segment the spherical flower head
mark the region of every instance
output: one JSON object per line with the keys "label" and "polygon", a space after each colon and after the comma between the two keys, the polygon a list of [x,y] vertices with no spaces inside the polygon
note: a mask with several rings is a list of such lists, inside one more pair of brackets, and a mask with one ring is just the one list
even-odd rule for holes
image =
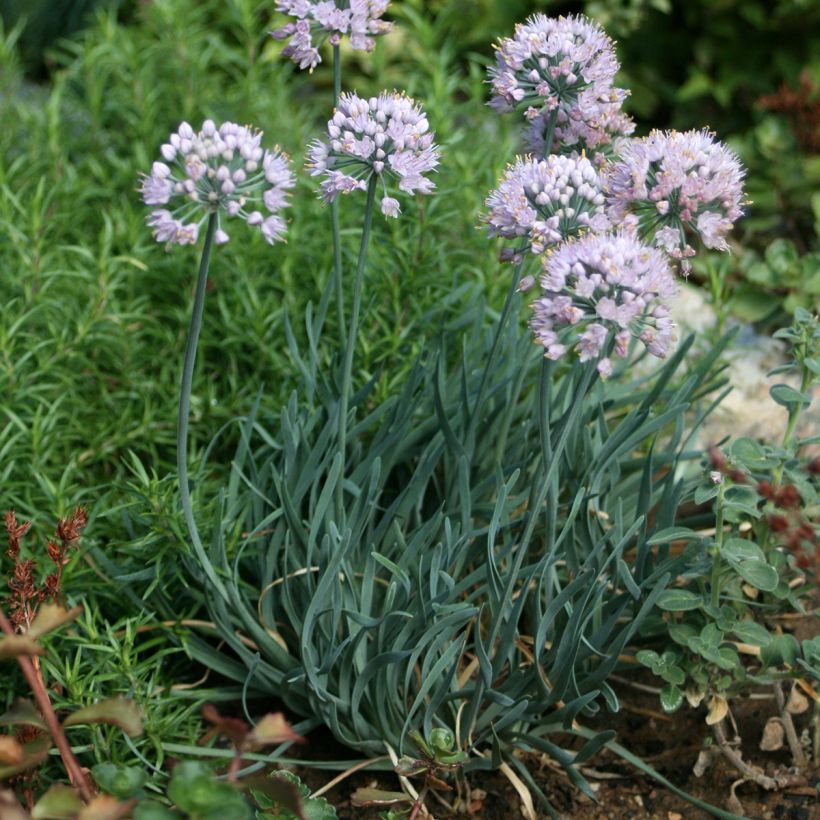
{"label": "spherical flower head", "polygon": [[514,37],[501,39],[496,48],[496,64],[489,69],[489,79],[494,95],[489,104],[497,111],[523,110],[528,120],[533,121],[540,113],[563,112],[567,117],[593,122],[607,105],[624,98],[627,92],[613,88],[614,78],[619,68],[612,41],[600,27],[581,14],[552,18],[537,13],[516,26]]}
{"label": "spherical flower head", "polygon": [[698,238],[708,248],[724,251],[730,249],[725,237],[742,214],[744,170],[737,156],[707,130],[655,132],[644,138],[624,140],[618,146],[619,156],[606,172],[608,210],[613,222],[621,222],[638,230],[642,237],[652,236],[654,243],[679,262],[685,273],[690,267],[688,260],[696,252],[691,242]]}
{"label": "spherical flower head", "polygon": [[348,37],[353,50],[371,51],[375,44],[374,37],[384,34],[392,30],[392,23],[380,19],[389,6],[389,0],[277,0],[277,10],[293,17],[293,21],[273,31],[272,36],[279,40],[290,38],[290,42],[283,50],[284,55],[291,58],[301,69],[308,68],[312,71],[321,60],[318,48],[326,41],[337,46],[343,37]]}
{"label": "spherical flower head", "polygon": [[607,230],[608,224],[604,211],[605,201],[601,178],[593,165],[587,158],[551,155],[542,160],[530,157],[520,158],[506,170],[498,187],[491,192],[485,203],[489,210],[485,217],[489,235],[521,240],[521,246],[507,256],[514,259],[526,248],[538,255],[562,241],[588,230]]}
{"label": "spherical flower head", "polygon": [[581,362],[596,360],[599,372],[607,377],[612,371],[611,355],[626,357],[630,338],[637,335],[653,356],[664,357],[675,339],[673,322],[670,318],[668,305],[676,293],[676,283],[665,256],[658,250],[643,244],[630,232],[620,231],[603,234],[586,234],[574,241],[566,242],[544,257],[541,281],[542,294],[532,305],[533,314],[530,322],[536,341],[544,347],[546,358],[557,359],[574,350]]}
{"label": "spherical flower head", "polygon": [[388,194],[388,188],[394,185],[402,193],[431,194],[436,185],[424,175],[437,168],[440,154],[424,112],[412,99],[398,92],[384,92],[377,97],[361,98],[354,93],[342,93],[337,108],[328,124],[328,141],[317,140],[309,146],[307,168],[312,176],[321,177],[321,194],[324,202],[331,202],[340,194],[348,194],[356,190],[366,190],[369,181],[375,177],[382,191],[381,210],[386,217],[397,218],[400,212],[398,200]]}
{"label": "spherical flower head", "polygon": [[200,227],[212,213],[219,215],[215,241],[220,245],[230,240],[222,224],[223,219],[237,217],[258,228],[269,243],[283,239],[287,227],[281,213],[288,202],[288,191],[296,184],[289,160],[279,149],[266,150],[261,147],[262,133],[230,122],[217,126],[207,119],[198,133],[187,123],[182,123],[179,128],[160,149],[164,161],[154,163],[150,174],[143,176],[141,190],[144,203],[153,206],[167,206],[151,212],[148,222],[157,240],[169,244],[192,244],[197,241]]}
{"label": "spherical flower head", "polygon": [[[551,146],[551,152],[576,157],[586,155],[600,171],[616,157],[618,141],[634,133],[635,123],[621,108],[621,98],[617,95],[618,89],[613,89],[613,101],[601,102],[595,114],[558,110]],[[548,128],[549,113],[542,111],[531,119],[524,133],[525,149],[535,155],[543,156],[545,152],[545,138]]]}

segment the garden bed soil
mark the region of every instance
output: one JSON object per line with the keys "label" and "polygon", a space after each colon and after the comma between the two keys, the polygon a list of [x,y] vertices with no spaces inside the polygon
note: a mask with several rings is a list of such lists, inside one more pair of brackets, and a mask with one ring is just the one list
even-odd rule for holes
{"label": "garden bed soil", "polygon": [[[729,801],[732,786],[741,776],[717,757],[701,778],[693,775],[693,768],[709,731],[704,721],[705,711],[686,709],[671,717],[661,714],[655,696],[620,686],[623,708],[617,716],[603,716],[590,727],[617,729],[621,742],[672,782],[694,796],[717,807],[738,811]],[[544,757],[529,755],[525,763],[536,776],[536,781],[565,820],[707,820],[712,816],[672,793],[609,751],[600,754],[583,769],[598,798],[597,805],[578,791],[558,768]],[[744,816],[756,820],[820,820],[820,770],[815,766],[804,773],[804,781],[779,792],[767,792],[751,782],[740,785],[735,790]],[[789,751],[761,752],[758,747],[766,720],[775,713],[773,700],[744,699],[736,704],[735,714],[742,738],[745,758],[772,773],[788,769]],[[521,800],[508,779],[498,772],[482,779],[475,775],[470,782],[476,800],[472,816],[489,820],[508,820],[522,817]],[[349,797],[357,787],[373,787],[389,790],[399,789],[395,776],[379,772],[354,775],[325,795],[336,808],[341,820],[378,820],[379,810],[352,808]],[[315,790],[333,776],[314,770],[304,770],[297,773]],[[436,819],[455,817],[431,799],[428,806]],[[795,718],[798,733],[809,724],[807,714]]]}
{"label": "garden bed soil", "polygon": [[[617,715],[603,712],[585,725],[593,729],[616,729],[620,743],[684,791],[710,804],[739,814],[755,820],[820,820],[820,771],[816,761],[802,775],[801,781],[781,791],[769,792],[750,782],[740,782],[734,789],[739,805],[731,802],[732,785],[743,779],[721,756],[716,756],[700,778],[692,772],[711,730],[705,723],[705,708],[692,709],[685,705],[674,715],[666,715],[660,709],[657,696],[635,688],[634,683],[657,684],[650,675],[637,672],[623,682],[613,682],[622,706]],[[674,794],[606,749],[582,768],[598,799],[597,804],[579,792],[556,764],[545,756],[527,755],[525,763],[564,820],[707,820],[711,815]],[[744,759],[771,774],[789,772],[790,756],[787,747],[775,752],[762,752],[759,746],[766,721],[777,713],[773,697],[764,691],[733,701],[733,713],[740,732]],[[474,800],[472,817],[503,820],[522,817],[521,801],[511,782],[498,771],[488,776],[474,775],[469,782]],[[362,772],[347,779],[324,796],[336,807],[340,820],[378,820],[379,810],[351,807],[350,796],[357,787],[373,787],[392,791],[400,788],[396,778],[387,772]],[[309,756],[345,757],[345,753],[327,733],[312,733],[302,752]],[[314,791],[336,775],[309,769],[296,771]],[[800,640],[818,633],[817,617],[803,618],[795,632]],[[793,718],[797,732],[809,734],[812,708]],[[427,805],[437,820],[456,816],[431,799]]]}

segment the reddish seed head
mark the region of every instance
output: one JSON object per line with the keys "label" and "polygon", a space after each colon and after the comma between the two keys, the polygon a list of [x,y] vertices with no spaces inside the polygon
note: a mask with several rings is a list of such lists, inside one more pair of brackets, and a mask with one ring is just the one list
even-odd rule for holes
{"label": "reddish seed head", "polygon": [[723,471],[726,467],[726,461],[724,456],[720,449],[715,446],[711,446],[708,451],[710,463],[713,469]]}
{"label": "reddish seed head", "polygon": [[775,495],[773,487],[769,481],[764,480],[757,483],[757,491],[759,495],[768,500],[774,500]]}
{"label": "reddish seed head", "polygon": [[86,525],[87,521],[87,514],[83,508],[77,507],[72,515],[64,519],[59,519],[57,525],[56,532],[57,538],[64,542],[70,543],[78,540],[82,531]]}
{"label": "reddish seed head", "polygon": [[785,509],[795,509],[800,507],[802,500],[797,488],[793,485],[785,485],[775,492],[774,502],[778,506]]}
{"label": "reddish seed head", "polygon": [[772,532],[779,533],[784,532],[789,529],[789,522],[786,517],[773,514],[768,517],[768,522]]}

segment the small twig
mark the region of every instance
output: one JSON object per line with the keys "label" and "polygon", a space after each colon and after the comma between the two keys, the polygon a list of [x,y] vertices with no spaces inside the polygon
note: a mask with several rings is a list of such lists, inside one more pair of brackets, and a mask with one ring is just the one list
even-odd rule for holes
{"label": "small twig", "polygon": [[791,714],[786,707],[786,703],[782,689],[782,683],[779,681],[774,681],[773,688],[778,709],[795,766],[800,769],[804,768],[807,764],[806,758],[801,744],[795,729]]}
{"label": "small twig", "polygon": [[723,720],[713,725],[713,731],[719,747],[726,759],[746,778],[756,783],[766,790],[776,790],[800,781],[801,777],[792,775],[782,775],[775,777],[768,776],[759,768],[744,761],[740,753],[730,747],[723,728]]}
{"label": "small twig", "polygon": [[[16,658],[28,683],[54,742],[58,749],[70,781],[77,790],[82,800],[87,803],[93,798],[93,789],[82,768],[73,753],[63,729],[55,714],[45,686],[29,657],[21,655]],[[0,630],[8,635],[17,634],[0,606]]]}
{"label": "small twig", "polygon": [[721,751],[728,761],[745,777],[752,780],[767,790],[774,790],[778,788],[778,784],[774,779],[769,777],[762,771],[756,767],[749,765],[742,759],[741,755],[729,746],[723,727],[723,722],[721,721],[713,725],[713,731],[719,747]]}
{"label": "small twig", "polygon": [[610,675],[609,679],[643,692],[655,695],[660,695],[662,689],[659,687],[652,686],[636,682],[617,675]]}
{"label": "small twig", "polygon": [[242,749],[237,749],[231,761],[227,774],[227,782],[234,784],[238,782],[238,773],[242,764]]}
{"label": "small twig", "polygon": [[313,798],[321,796],[353,774],[373,764],[390,759],[387,755],[362,761],[352,766],[312,793],[311,796]]}
{"label": "small twig", "polygon": [[418,795],[412,807],[408,820],[417,820],[418,816],[424,805],[424,800],[429,790],[429,785],[426,779],[422,789]]}

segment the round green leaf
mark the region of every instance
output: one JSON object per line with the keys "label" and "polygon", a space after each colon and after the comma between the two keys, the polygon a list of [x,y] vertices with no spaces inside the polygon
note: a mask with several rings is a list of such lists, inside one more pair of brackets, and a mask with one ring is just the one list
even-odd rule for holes
{"label": "round green leaf", "polygon": [[795,404],[811,404],[811,397],[785,384],[776,384],[770,390],[770,395],[775,402],[786,407]]}
{"label": "round green leaf", "polygon": [[742,560],[730,559],[729,562],[736,572],[749,584],[759,590],[769,592],[773,591],[778,587],[779,577],[777,571],[768,564],[763,561],[751,560]]}
{"label": "round green leaf", "polygon": [[676,589],[668,589],[661,593],[657,602],[658,607],[666,611],[685,611],[699,608],[703,603],[703,598],[698,594],[686,590]]}
{"label": "round green leaf", "polygon": [[660,695],[660,702],[664,712],[671,713],[676,711],[682,704],[684,695],[680,688],[672,683],[662,688]]}
{"label": "round green leaf", "polygon": [[733,625],[732,630],[733,634],[743,642],[757,646],[765,646],[771,641],[772,636],[762,625],[750,620],[742,620]]}

